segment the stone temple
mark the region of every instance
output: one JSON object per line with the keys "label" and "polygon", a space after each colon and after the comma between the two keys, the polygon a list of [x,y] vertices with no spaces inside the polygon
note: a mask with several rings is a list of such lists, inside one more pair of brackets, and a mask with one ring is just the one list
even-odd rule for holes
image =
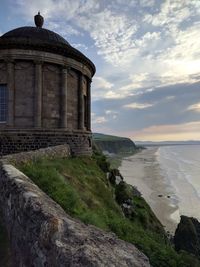
{"label": "stone temple", "polygon": [[95,71],[95,66],[88,58],[79,51],[73,47],[63,38],[55,32],[42,28],[43,24],[43,18],[39,13],[35,17],[35,21],[36,27],[25,27],[17,28],[6,33],[0,37],[0,155],[14,153],[67,143],[70,147],[73,155],[91,154],[91,87],[91,81]]}

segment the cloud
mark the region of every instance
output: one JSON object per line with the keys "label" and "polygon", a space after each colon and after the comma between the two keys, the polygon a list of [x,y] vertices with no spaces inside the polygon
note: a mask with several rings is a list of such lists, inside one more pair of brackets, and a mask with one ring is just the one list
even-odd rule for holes
{"label": "cloud", "polygon": [[131,104],[127,104],[123,106],[124,108],[129,109],[144,109],[154,106],[152,104],[144,103],[129,103]]}
{"label": "cloud", "polygon": [[192,122],[174,125],[157,125],[142,129],[138,131],[130,133],[129,131],[128,136],[133,136],[131,137],[135,140],[147,141],[149,140],[156,141],[162,141],[169,140],[173,141],[186,140],[200,140],[200,130],[199,132],[200,126],[200,121],[194,121],[196,122]]}
{"label": "cloud", "polygon": [[117,115],[115,114],[118,114],[118,112],[111,110],[107,110],[104,112],[108,115],[113,114]]}
{"label": "cloud", "polygon": [[139,2],[142,7],[153,7],[155,4],[155,0],[140,0]]}
{"label": "cloud", "polygon": [[97,89],[109,89],[113,87],[113,84],[109,82],[104,78],[103,77],[95,76],[93,79],[94,87]]}
{"label": "cloud", "polygon": [[83,27],[87,31],[91,34],[90,35],[94,41],[96,46],[98,50],[98,54],[104,57],[106,61],[114,65],[119,65],[127,63],[129,60],[129,58],[137,53],[137,49],[135,49],[135,45],[132,38],[137,29],[136,24],[133,19],[130,20],[124,15],[117,14],[106,8],[104,10],[97,13],[90,14],[89,18],[86,16],[81,16],[78,21],[79,25]]}
{"label": "cloud", "polygon": [[108,120],[103,116],[98,116],[94,113],[91,114],[92,116],[91,115],[92,119],[92,123],[95,124],[102,124],[106,122]]}
{"label": "cloud", "polygon": [[196,112],[200,112],[200,102],[189,106],[187,109],[188,110],[195,111]]}
{"label": "cloud", "polygon": [[109,98],[110,94],[111,95],[115,98],[115,93],[112,94],[113,91],[111,89],[114,85],[105,79],[105,78],[97,76],[93,78],[93,85],[92,92],[92,96],[94,100],[96,99],[105,98]]}
{"label": "cloud", "polygon": [[72,43],[74,44],[70,44],[77,49],[82,50],[88,50],[88,47],[86,45],[78,43]]}
{"label": "cloud", "polygon": [[82,35],[82,33],[64,21],[54,22],[56,21],[47,21],[47,26],[45,26],[53,31],[58,32],[59,32],[59,34],[65,38],[67,38],[72,35],[78,36]]}
{"label": "cloud", "polygon": [[123,93],[122,95],[118,90],[113,89],[114,85],[114,84],[109,82],[109,81],[104,78],[98,76],[93,78],[93,83],[92,96],[94,100],[103,98],[108,99],[120,99],[124,97]]}

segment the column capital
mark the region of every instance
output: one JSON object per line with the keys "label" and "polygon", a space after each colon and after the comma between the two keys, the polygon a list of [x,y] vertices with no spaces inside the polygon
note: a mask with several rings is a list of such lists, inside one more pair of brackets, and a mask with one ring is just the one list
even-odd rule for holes
{"label": "column capital", "polygon": [[39,59],[37,59],[33,60],[34,64],[37,65],[42,65],[44,62],[43,61]]}
{"label": "column capital", "polygon": [[69,70],[69,68],[67,67],[62,67],[62,72],[63,74],[67,74]]}
{"label": "column capital", "polygon": [[15,63],[15,59],[10,57],[4,57],[3,59],[6,63],[10,63],[14,64]]}

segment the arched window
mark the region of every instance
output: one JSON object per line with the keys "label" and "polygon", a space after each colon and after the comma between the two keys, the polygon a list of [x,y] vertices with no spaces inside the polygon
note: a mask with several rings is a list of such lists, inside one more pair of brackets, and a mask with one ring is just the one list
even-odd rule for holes
{"label": "arched window", "polygon": [[6,122],[7,118],[8,101],[8,99],[7,86],[4,84],[0,84],[0,123],[2,123]]}

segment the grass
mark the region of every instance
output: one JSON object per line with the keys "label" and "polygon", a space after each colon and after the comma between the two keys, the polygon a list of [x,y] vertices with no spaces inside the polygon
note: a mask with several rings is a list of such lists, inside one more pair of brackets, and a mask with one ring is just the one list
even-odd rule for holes
{"label": "grass", "polygon": [[[88,224],[92,224],[107,231],[112,231],[120,238],[134,244],[148,256],[153,267],[200,267],[199,262],[191,256],[186,254],[177,254],[170,243],[166,238],[164,231],[159,222],[143,198],[139,197],[133,197],[132,200],[135,205],[136,215],[132,220],[125,218],[120,207],[115,200],[115,192],[116,188],[110,184],[106,177],[106,172],[109,167],[105,160],[105,157],[101,157],[98,153],[94,158],[84,157],[51,160],[45,159],[38,160],[34,162],[30,162],[17,167],[27,175],[44,191],[61,206],[70,215],[79,219]],[[126,188],[128,194],[130,188]]]}

